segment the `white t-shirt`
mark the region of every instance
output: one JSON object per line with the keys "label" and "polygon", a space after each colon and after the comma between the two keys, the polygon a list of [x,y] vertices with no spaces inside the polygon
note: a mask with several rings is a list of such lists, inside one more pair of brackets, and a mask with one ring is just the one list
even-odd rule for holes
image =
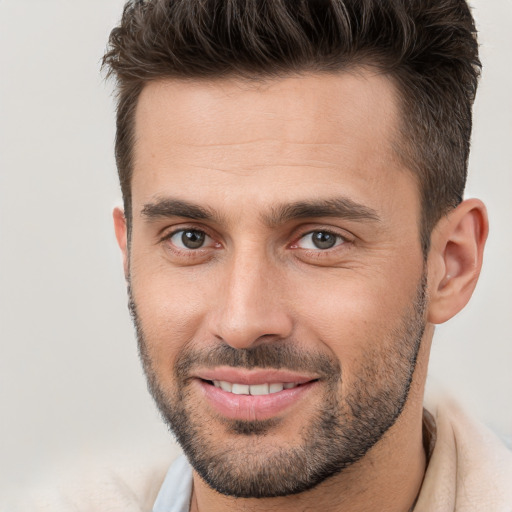
{"label": "white t-shirt", "polygon": [[153,508],[152,512],[189,512],[192,487],[192,469],[185,456],[181,455],[171,466],[167,473]]}

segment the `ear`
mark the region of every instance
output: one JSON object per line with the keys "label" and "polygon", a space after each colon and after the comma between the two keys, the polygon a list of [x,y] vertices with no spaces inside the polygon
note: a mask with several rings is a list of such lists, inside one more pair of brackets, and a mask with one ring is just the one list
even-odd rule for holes
{"label": "ear", "polygon": [[482,202],[476,199],[471,199],[462,202],[459,206],[439,221],[433,231],[431,239],[431,247],[428,258],[429,300],[427,319],[430,323],[439,324],[450,319],[463,309],[470,299],[476,285],[481,270],[484,248],[488,233],[488,221],[486,208]]}
{"label": "ear", "polygon": [[121,250],[123,258],[123,266],[125,278],[127,280],[129,275],[128,254],[127,231],[126,217],[125,219],[124,211],[121,208],[117,207],[113,211],[113,216],[115,233],[118,245]]}

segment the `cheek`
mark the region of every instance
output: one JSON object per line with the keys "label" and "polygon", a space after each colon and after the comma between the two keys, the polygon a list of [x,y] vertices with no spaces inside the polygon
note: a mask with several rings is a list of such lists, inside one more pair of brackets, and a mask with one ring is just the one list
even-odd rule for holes
{"label": "cheek", "polygon": [[148,353],[157,372],[161,369],[166,371],[174,366],[174,361],[186,345],[197,338],[198,329],[202,322],[204,308],[204,304],[208,302],[208,294],[204,287],[200,286],[178,269],[171,270],[166,266],[134,264],[131,270],[131,286],[132,296],[137,309],[138,320],[143,333]]}
{"label": "cheek", "polygon": [[310,287],[304,287],[301,293],[297,291],[296,296],[301,296],[302,310],[298,315],[302,318],[300,322],[305,330],[303,336],[307,339],[317,339],[340,361],[346,372],[354,371],[370,351],[392,351],[394,347],[390,346],[394,341],[397,331],[401,329],[404,319],[411,307],[416,295],[419,281],[410,275],[408,280],[393,285],[385,276],[374,276],[370,277],[354,276],[333,280],[336,284],[328,288],[328,292],[318,293]]}

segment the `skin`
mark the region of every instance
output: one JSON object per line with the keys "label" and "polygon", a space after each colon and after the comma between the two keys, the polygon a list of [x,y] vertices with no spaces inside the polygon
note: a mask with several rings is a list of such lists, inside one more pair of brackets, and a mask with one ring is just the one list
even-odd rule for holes
{"label": "skin", "polygon": [[[288,511],[408,511],[419,491],[425,469],[425,456],[422,445],[422,401],[434,324],[446,321],[467,304],[478,278],[487,231],[485,207],[477,200],[467,200],[439,222],[432,234],[432,245],[426,263],[420,248],[418,183],[393,152],[392,145],[400,119],[394,85],[385,77],[362,69],[348,73],[294,77],[255,84],[232,79],[189,82],[165,79],[145,86],[137,106],[134,157],[132,238],[128,246],[126,221],[120,208],[114,211],[115,228],[153,371],[161,389],[171,396],[177,386],[173,366],[185,349],[207,349],[221,342],[239,350],[290,339],[303,351],[324,354],[343,366],[343,387],[340,396],[354,388],[369,350],[378,342],[382,354],[393,353],[393,334],[415,297],[425,268],[428,275],[424,333],[406,405],[396,422],[361,460],[310,490],[300,494],[267,499],[233,498],[216,493],[195,473],[191,511],[271,510]],[[324,398],[321,386],[281,414],[276,428],[254,441],[228,431],[195,388],[191,390],[196,416],[206,427],[215,446],[230,446],[244,458],[249,446],[266,455],[278,444],[292,445]],[[278,205],[327,199],[346,198],[373,212],[378,220],[333,216],[294,217],[269,224],[268,218]],[[193,221],[182,216],[146,216],[142,211],[168,197],[211,209],[214,218]],[[180,229],[201,229],[209,235],[205,246],[195,251],[180,247],[180,238],[166,236]],[[312,246],[308,232],[326,230],[339,235],[336,246],[324,251]],[[378,379],[388,379],[384,370]]]}

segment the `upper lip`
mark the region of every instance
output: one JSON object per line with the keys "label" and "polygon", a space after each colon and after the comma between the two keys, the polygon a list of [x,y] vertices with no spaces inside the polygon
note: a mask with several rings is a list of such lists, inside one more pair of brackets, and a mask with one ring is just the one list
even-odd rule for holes
{"label": "upper lip", "polygon": [[193,377],[209,381],[222,381],[250,385],[255,385],[269,383],[293,383],[302,384],[317,379],[317,377],[288,370],[270,369],[258,369],[250,370],[225,366],[227,367],[218,367],[210,369],[202,369],[194,373]]}

